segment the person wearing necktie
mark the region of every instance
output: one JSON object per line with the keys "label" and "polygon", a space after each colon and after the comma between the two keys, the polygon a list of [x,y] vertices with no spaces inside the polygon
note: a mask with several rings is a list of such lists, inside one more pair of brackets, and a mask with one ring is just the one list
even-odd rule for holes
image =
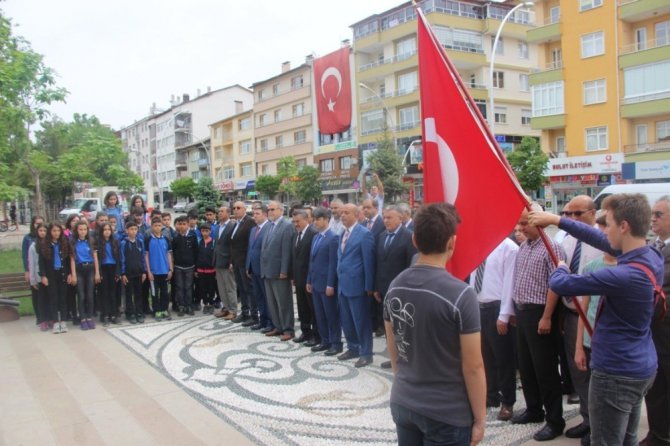
{"label": "person wearing necktie", "polygon": [[227,320],[235,320],[238,316],[237,288],[231,266],[232,256],[230,236],[234,228],[234,225],[229,218],[229,208],[226,206],[220,206],[218,213],[219,223],[214,245],[214,264],[216,272],[216,279],[219,298],[221,299],[223,307],[220,312],[214,314],[218,317],[223,317]]}
{"label": "person wearing necktie", "polygon": [[307,290],[307,280],[310,258],[312,241],[317,232],[309,225],[308,214],[304,209],[295,209],[292,215],[292,219],[295,230],[292,243],[293,248],[292,252],[291,273],[291,278],[295,287],[295,293],[301,332],[300,336],[292,340],[297,343],[304,343],[305,346],[310,348],[320,343],[318,332],[316,328],[314,311],[313,298],[312,294]]}
{"label": "person wearing necktie", "polygon": [[366,219],[366,227],[372,234],[374,240],[377,240],[377,238],[384,230],[384,224],[379,214],[378,201],[371,199],[365,199],[362,204],[363,214]]}
{"label": "person wearing necktie", "polygon": [[249,243],[249,239],[250,233],[255,224],[252,218],[246,214],[246,207],[243,201],[238,201],[233,204],[233,215],[236,221],[230,236],[231,260],[232,268],[241,307],[241,311],[239,316],[242,326],[249,327],[258,323],[258,309],[252,289],[252,282],[246,273],[246,259]]}
{"label": "person wearing necktie", "polygon": [[[658,359],[658,369],[654,383],[645,398],[649,431],[647,435],[639,445],[647,446],[666,445],[670,444],[670,317],[666,316],[662,321],[660,314],[660,304],[656,310],[651,328]],[[660,252],[663,257],[664,267],[664,273],[663,290],[666,296],[670,295],[670,196],[664,196],[655,202],[652,209],[651,230],[656,236],[653,244]]]}

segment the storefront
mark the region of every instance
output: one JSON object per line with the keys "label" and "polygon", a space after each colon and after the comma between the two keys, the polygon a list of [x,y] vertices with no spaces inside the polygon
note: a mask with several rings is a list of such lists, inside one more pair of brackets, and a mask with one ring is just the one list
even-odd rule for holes
{"label": "storefront", "polygon": [[337,198],[341,199],[345,203],[356,202],[357,198],[356,196],[359,190],[360,186],[357,178],[333,178],[331,179],[321,180],[321,187],[323,196],[326,197],[329,202]]}
{"label": "storefront", "polygon": [[636,183],[653,182],[670,182],[670,160],[657,160],[655,161],[641,161],[624,163],[622,168],[623,178],[625,180],[631,180]]}
{"label": "storefront", "polygon": [[545,187],[544,193],[546,210],[553,212],[560,212],[565,204],[578,195],[588,195],[594,198],[604,187],[614,184],[621,184],[626,182],[622,176],[623,154],[610,154],[556,158],[550,159],[545,175],[550,178],[550,184]]}

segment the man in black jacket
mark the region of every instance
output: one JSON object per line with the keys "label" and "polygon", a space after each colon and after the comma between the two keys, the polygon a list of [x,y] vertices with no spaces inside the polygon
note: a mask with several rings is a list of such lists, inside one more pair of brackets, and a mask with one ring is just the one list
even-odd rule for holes
{"label": "man in black jacket", "polygon": [[198,241],[196,236],[193,232],[188,230],[188,221],[186,216],[180,216],[175,219],[175,224],[177,231],[172,243],[173,257],[174,261],[176,294],[176,299],[179,305],[178,316],[183,316],[186,311],[190,315],[194,314],[192,305],[193,299],[193,283],[195,272],[195,266],[198,254]]}
{"label": "man in black jacket", "polygon": [[296,297],[301,330],[301,335],[293,340],[297,343],[305,342],[305,346],[312,347],[320,343],[320,339],[315,326],[315,321],[314,308],[311,294],[307,292],[306,287],[312,241],[316,231],[310,226],[307,212],[302,209],[297,209],[293,211],[292,218],[296,231],[292,239],[292,252],[291,277],[295,286]]}
{"label": "man in black jacket", "polygon": [[249,235],[251,230],[255,225],[254,219],[247,215],[245,204],[241,201],[236,201],[233,206],[233,215],[236,221],[230,236],[230,242],[232,265],[235,280],[241,304],[241,312],[232,322],[242,322],[243,326],[248,327],[257,324],[259,320],[257,303],[252,291],[252,285],[251,278],[246,275],[246,259],[249,242]]}

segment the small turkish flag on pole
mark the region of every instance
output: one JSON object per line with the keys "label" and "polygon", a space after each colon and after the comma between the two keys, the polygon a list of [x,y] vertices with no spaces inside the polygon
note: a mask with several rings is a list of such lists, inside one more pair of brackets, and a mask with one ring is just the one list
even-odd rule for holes
{"label": "small turkish flag on pole", "polygon": [[424,192],[426,202],[447,202],[455,205],[461,218],[461,223],[458,227],[456,249],[446,268],[455,276],[464,280],[513,229],[528,201],[522,189],[458,74],[426,20],[421,10],[417,7],[418,19],[418,49],[424,159]]}
{"label": "small turkish flag on pole", "polygon": [[320,58],[314,60],[314,77],[319,130],[321,134],[335,134],[348,130],[351,124],[351,114],[352,102],[349,62],[350,47],[346,46],[341,49]]}

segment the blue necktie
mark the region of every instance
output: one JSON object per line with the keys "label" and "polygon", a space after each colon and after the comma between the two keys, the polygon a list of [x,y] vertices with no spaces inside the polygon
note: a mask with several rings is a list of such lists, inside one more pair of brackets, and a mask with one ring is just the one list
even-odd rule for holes
{"label": "blue necktie", "polygon": [[317,251],[319,243],[324,236],[325,235],[321,234],[315,238],[313,243],[312,248],[311,255],[314,256]]}
{"label": "blue necktie", "polygon": [[582,243],[579,239],[576,244],[570,264],[570,270],[572,274],[576,274],[578,273],[581,255],[581,245]]}
{"label": "blue necktie", "polygon": [[386,236],[386,238],[384,246],[384,250],[387,251],[389,246],[390,245],[395,234],[396,233],[387,233]]}

